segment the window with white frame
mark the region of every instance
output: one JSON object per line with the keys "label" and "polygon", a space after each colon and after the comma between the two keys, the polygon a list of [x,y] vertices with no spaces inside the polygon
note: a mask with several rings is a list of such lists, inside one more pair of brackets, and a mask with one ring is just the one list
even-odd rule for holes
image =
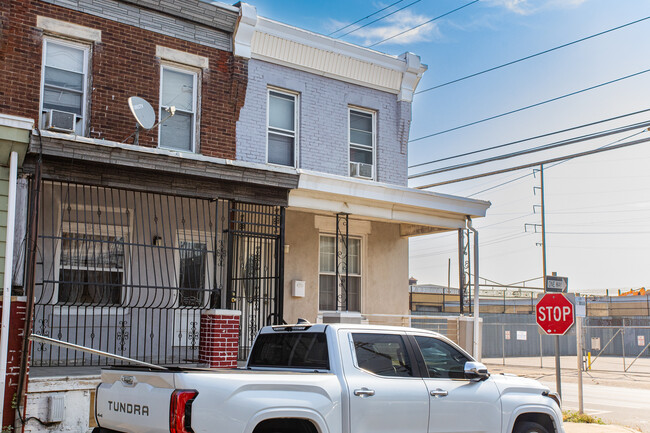
{"label": "window with white frame", "polygon": [[100,306],[117,305],[121,303],[122,291],[125,280],[125,244],[128,240],[128,231],[126,227],[95,224],[73,223],[64,222],[62,230],[58,272],[58,303],[71,305],[90,304]]}
{"label": "window with white frame", "polygon": [[353,108],[349,108],[349,144],[350,176],[372,179],[375,177],[374,158],[375,148],[375,112]]}
{"label": "window with white frame", "polygon": [[[197,83],[198,79],[198,72],[165,65],[161,69],[161,85],[159,119],[160,123],[159,130],[159,147],[183,151],[195,152],[196,148]],[[170,117],[171,107],[175,107],[175,114]]]}
{"label": "window with white frame", "polygon": [[73,132],[79,135],[85,134],[87,104],[88,68],[89,47],[85,45],[56,39],[45,39],[44,44],[41,95],[41,127],[64,132]]}
{"label": "window with white frame", "polygon": [[211,289],[214,269],[211,258],[212,254],[211,247],[212,243],[207,233],[193,231],[181,230],[178,233],[177,248],[178,253],[177,278],[179,292],[178,305],[185,307],[205,307],[209,299],[208,293]]}
{"label": "window with white frame", "polygon": [[268,140],[267,159],[268,163],[294,167],[296,162],[297,120],[297,100],[298,98],[296,94],[269,89],[268,94]]}
{"label": "window with white frame", "polygon": [[[347,250],[343,242],[339,241],[337,250],[336,237],[332,235],[321,235],[319,244],[319,310],[324,311],[337,311],[337,287],[338,283],[336,277],[337,257],[347,257],[349,283],[347,297],[347,307],[349,311],[360,311],[361,271],[361,238],[348,238]],[[345,278],[345,268],[339,264],[339,277]],[[345,293],[338,293],[342,300],[342,304],[345,305]]]}

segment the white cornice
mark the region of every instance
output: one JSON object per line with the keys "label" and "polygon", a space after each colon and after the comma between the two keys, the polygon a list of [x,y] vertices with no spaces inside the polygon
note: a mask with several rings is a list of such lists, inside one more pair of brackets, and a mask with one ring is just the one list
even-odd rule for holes
{"label": "white cornice", "polygon": [[398,95],[398,100],[411,102],[416,87],[427,66],[422,64],[419,57],[411,53],[406,53],[400,56],[389,55],[265,18],[257,16],[255,8],[245,3],[240,3],[240,15],[234,37],[235,55],[270,62],[391,93]]}

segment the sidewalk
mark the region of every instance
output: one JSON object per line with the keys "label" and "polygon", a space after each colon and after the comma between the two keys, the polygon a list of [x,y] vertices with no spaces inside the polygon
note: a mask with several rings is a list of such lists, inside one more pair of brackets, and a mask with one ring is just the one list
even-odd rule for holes
{"label": "sidewalk", "polygon": [[614,425],[601,425],[597,424],[575,423],[564,423],[566,433],[632,433],[630,432],[638,433],[638,431],[630,428]]}

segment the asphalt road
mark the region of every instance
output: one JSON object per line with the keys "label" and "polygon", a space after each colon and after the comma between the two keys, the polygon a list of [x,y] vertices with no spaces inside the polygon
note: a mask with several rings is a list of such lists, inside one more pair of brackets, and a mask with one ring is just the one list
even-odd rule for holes
{"label": "asphalt road", "polygon": [[[650,390],[641,388],[587,384],[583,384],[583,397],[585,412],[591,415],[601,418],[605,421],[634,428],[650,433]],[[563,409],[578,410],[578,384],[573,382],[562,383]],[[543,381],[542,383],[554,390],[555,382]]]}

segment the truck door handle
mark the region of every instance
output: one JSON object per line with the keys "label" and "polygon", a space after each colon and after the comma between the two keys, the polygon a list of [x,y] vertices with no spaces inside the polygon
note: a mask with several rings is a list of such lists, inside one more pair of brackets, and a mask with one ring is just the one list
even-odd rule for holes
{"label": "truck door handle", "polygon": [[434,390],[430,392],[430,395],[436,397],[443,397],[448,395],[448,391],[437,388],[439,389]]}
{"label": "truck door handle", "polygon": [[354,394],[355,396],[366,397],[374,396],[375,395],[375,391],[364,387],[364,388],[354,390]]}

